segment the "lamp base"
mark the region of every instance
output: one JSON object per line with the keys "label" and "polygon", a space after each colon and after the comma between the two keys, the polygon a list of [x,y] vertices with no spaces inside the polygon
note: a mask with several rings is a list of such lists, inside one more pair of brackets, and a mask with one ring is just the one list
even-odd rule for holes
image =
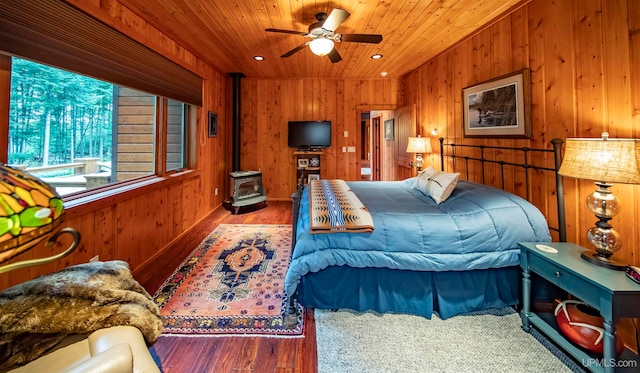
{"label": "lamp base", "polygon": [[628,264],[621,261],[615,258],[611,257],[605,257],[600,255],[596,253],[584,251],[581,255],[582,258],[593,264],[604,267],[609,269],[623,271],[625,270]]}

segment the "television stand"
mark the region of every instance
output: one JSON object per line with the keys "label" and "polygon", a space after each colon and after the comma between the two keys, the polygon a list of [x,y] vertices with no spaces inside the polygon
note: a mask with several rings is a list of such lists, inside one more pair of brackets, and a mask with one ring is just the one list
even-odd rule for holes
{"label": "television stand", "polygon": [[298,152],[305,153],[322,153],[320,149],[321,148],[300,148],[296,151]]}
{"label": "television stand", "polygon": [[299,186],[303,186],[307,184],[309,180],[320,179],[321,171],[321,161],[322,151],[317,149],[315,150],[307,149],[309,150],[303,150],[295,151],[294,153],[296,169],[296,191]]}

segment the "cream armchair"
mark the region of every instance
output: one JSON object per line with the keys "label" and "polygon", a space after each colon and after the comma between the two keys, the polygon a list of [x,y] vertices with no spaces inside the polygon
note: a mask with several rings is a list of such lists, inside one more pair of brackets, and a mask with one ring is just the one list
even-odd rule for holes
{"label": "cream armchair", "polygon": [[46,372],[54,373],[61,372],[78,373],[82,372],[101,373],[123,373],[127,372],[144,373],[159,373],[160,371],[149,351],[142,334],[137,328],[130,326],[117,326],[98,330],[85,337],[80,336],[70,337],[60,343],[60,347],[51,352],[28,364],[10,371],[18,373],[31,372],[35,373]]}

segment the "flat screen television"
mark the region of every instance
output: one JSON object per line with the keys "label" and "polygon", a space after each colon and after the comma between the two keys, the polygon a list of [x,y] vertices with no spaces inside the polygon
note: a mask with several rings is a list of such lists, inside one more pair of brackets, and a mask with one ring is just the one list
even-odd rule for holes
{"label": "flat screen television", "polygon": [[322,148],[327,148],[331,146],[331,121],[288,121],[288,147],[306,150]]}

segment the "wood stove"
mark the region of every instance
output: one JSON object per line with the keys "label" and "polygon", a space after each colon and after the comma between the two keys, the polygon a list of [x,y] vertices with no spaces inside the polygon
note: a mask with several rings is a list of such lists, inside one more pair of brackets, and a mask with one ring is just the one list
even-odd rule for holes
{"label": "wood stove", "polygon": [[236,214],[238,213],[241,207],[254,205],[260,203],[266,202],[266,194],[262,182],[262,171],[236,171],[230,173],[233,190],[232,202],[231,206],[234,210],[229,210]]}

